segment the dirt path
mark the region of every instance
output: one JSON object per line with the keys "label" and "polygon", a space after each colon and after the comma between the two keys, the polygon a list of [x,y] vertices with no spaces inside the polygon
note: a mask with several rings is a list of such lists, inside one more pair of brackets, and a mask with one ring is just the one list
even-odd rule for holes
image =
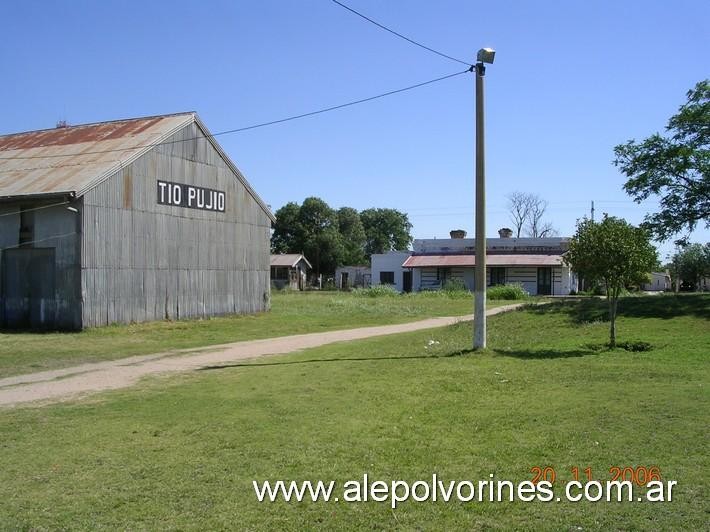
{"label": "dirt path", "polygon": [[[401,333],[445,326],[474,318],[470,316],[432,318],[409,323],[296,335],[274,338],[248,341],[125,358],[111,361],[85,364],[63,369],[27,374],[0,379],[0,406],[14,406],[31,402],[51,403],[106,390],[117,389],[131,386],[144,376],[191,370],[269,355],[282,354],[333,343]],[[486,315],[493,315],[519,307],[519,303],[498,307],[487,311]]]}

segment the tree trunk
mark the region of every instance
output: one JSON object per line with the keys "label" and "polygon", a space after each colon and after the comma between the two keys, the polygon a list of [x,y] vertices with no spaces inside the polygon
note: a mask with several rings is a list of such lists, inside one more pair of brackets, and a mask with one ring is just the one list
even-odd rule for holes
{"label": "tree trunk", "polygon": [[610,304],[610,340],[609,344],[611,349],[614,349],[616,346],[616,316],[617,310],[618,294],[614,291],[615,292],[611,299]]}

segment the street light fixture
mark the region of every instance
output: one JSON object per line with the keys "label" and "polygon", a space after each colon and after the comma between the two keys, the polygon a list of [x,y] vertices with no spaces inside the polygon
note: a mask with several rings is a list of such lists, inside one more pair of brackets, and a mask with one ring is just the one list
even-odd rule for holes
{"label": "street light fixture", "polygon": [[492,64],[496,53],[492,48],[481,48],[477,54],[477,62],[475,66],[476,80],[476,157],[475,180],[476,184],[475,237],[474,322],[474,332],[473,345],[474,349],[484,349],[486,345],[486,241],[485,218],[485,153],[484,130],[484,86],[485,64]]}
{"label": "street light fixture", "polygon": [[491,48],[483,48],[478,51],[477,56],[477,62],[482,63],[493,64],[495,56],[495,51]]}

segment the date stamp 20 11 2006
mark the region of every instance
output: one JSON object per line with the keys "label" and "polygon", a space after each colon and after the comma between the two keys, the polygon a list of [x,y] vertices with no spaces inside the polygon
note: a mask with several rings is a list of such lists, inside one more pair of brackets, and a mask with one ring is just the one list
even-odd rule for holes
{"label": "date stamp 20 11 2006", "polygon": [[[630,467],[612,466],[607,470],[610,476],[609,480],[613,482],[622,481],[628,481],[640,486],[644,486],[653,481],[662,481],[660,468],[657,466],[644,466]],[[529,470],[533,475],[532,482],[536,484],[541,481],[546,481],[554,484],[557,479],[557,474],[555,468],[548,466],[543,467],[535,466]],[[571,467],[570,471],[573,481],[585,480],[589,482],[594,480],[591,467],[588,467],[581,470],[577,467]]]}

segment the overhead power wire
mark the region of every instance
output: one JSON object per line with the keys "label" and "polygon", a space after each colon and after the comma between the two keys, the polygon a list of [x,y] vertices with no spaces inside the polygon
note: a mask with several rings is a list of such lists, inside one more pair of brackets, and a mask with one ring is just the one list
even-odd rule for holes
{"label": "overhead power wire", "polygon": [[19,215],[23,213],[41,210],[63,205],[67,205],[71,202],[67,201],[62,201],[64,202],[54,203],[32,208],[24,208],[19,211],[14,211],[0,214],[0,217],[13,216]]}
{"label": "overhead power wire", "polygon": [[471,67],[471,62],[464,61],[438,51],[422,44],[380,23],[337,0],[331,0],[332,2],[354,14],[382,29],[414,45],[445,58]]}
{"label": "overhead power wire", "polygon": [[0,248],[0,252],[1,251],[20,248],[33,244],[43,242],[55,239],[65,238],[79,233],[76,231],[72,231],[64,234],[54,235],[44,238],[33,240],[2,248]]}
{"label": "overhead power wire", "polygon": [[[206,138],[213,138],[219,136],[237,133],[287,122],[333,111],[368,102],[381,98],[401,93],[439,82],[471,72],[471,68],[398,89],[376,95],[321,109],[284,118],[219,132],[202,136],[128,147],[112,149],[88,151],[73,153],[53,154],[29,156],[0,157],[0,160],[41,159],[69,157],[127,151],[135,149],[148,148]],[[37,168],[23,168],[22,170],[40,169],[44,167]]]}

